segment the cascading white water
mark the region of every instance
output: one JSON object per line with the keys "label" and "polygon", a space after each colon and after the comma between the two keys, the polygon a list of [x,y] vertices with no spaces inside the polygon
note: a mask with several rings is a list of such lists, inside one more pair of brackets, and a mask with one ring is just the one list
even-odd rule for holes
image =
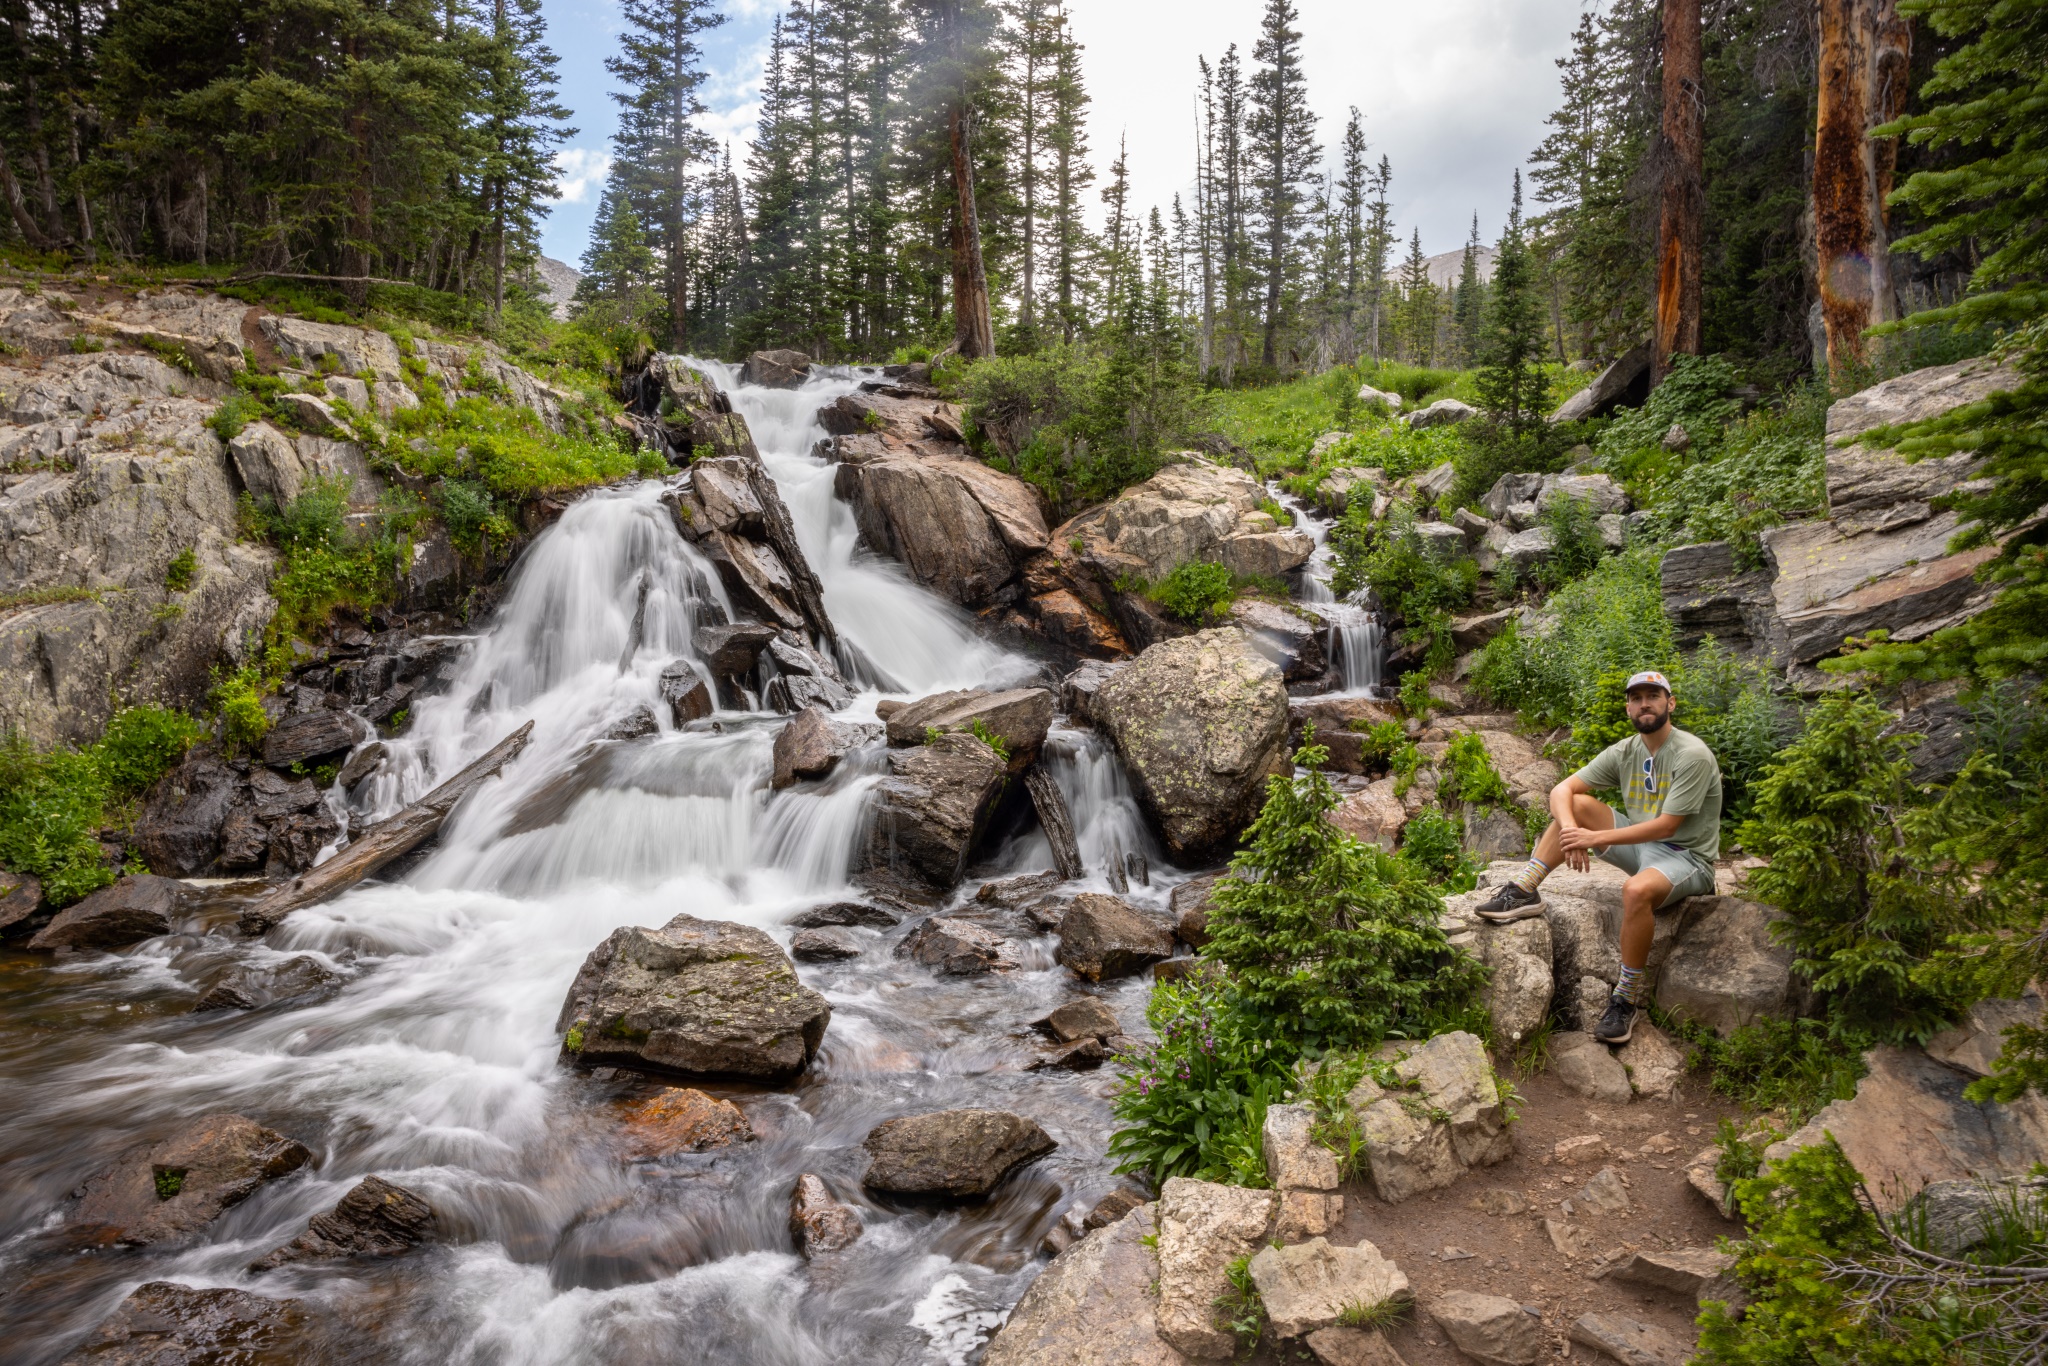
{"label": "cascading white water", "polygon": [[[363,1360],[439,1363],[965,1361],[1036,1272],[1031,1251],[1061,1210],[1109,1189],[1107,1074],[1026,1073],[1028,1023],[1074,993],[1040,941],[1020,943],[1021,970],[962,982],[891,956],[897,932],[862,931],[862,957],[801,972],[835,1007],[818,1063],[790,1091],[708,1087],[743,1104],[759,1138],[741,1147],[651,1164],[623,1163],[614,1145],[616,1099],[635,1083],[563,1069],[554,1017],[583,956],[619,924],[660,925],[678,912],[759,925],[785,940],[797,909],[856,894],[847,877],[881,755],[856,754],[827,782],[770,791],[773,715],[729,712],[675,731],[656,688],[712,607],[731,612],[715,574],[675,530],[652,482],[585,496],[528,550],[501,606],[441,694],[422,699],[358,817],[386,814],[531,720],[530,747],[451,819],[435,852],[406,876],[295,914],[261,944],[195,930],[63,965],[0,959],[0,1172],[0,1275],[38,1285],[62,1195],[138,1137],[158,1137],[199,1114],[236,1110],[310,1144],[317,1171],[263,1188],[191,1246],[64,1266],[53,1287],[0,1298],[0,1326],[24,1361],[56,1361],[140,1279],[167,1278],[300,1297],[339,1316]],[[723,367],[704,367],[723,378],[782,492],[839,632],[902,695],[1027,678],[1034,666],[976,636],[966,615],[857,549],[852,515],[832,495],[833,468],[808,453],[822,433],[810,415],[859,382],[843,373],[789,392],[740,387]],[[857,1251],[813,1267],[791,1255],[785,1205],[796,1173],[813,1170],[859,1201],[860,1138],[884,1117],[972,1103],[1033,1115],[1062,1145],[979,1206],[945,1209],[868,1205]],[[437,1245],[387,1262],[248,1273],[244,1267],[373,1171],[425,1195],[441,1219]],[[1098,888],[1112,857],[1158,855],[1114,759],[1092,734],[1058,728],[1046,748]],[[286,955],[312,959],[336,980],[313,997],[256,1012],[189,1012],[198,989],[230,964],[271,963]],[[997,853],[997,871],[1050,866],[1035,829]],[[1106,994],[1134,1033],[1142,1029],[1143,979]],[[641,706],[656,712],[658,733],[622,742],[606,733]],[[1130,891],[1138,901],[1163,901],[1171,875]],[[873,717],[874,689],[847,714]]]}
{"label": "cascading white water", "polygon": [[1365,601],[1365,589],[1341,601],[1330,585],[1336,569],[1329,541],[1331,522],[1317,515],[1306,503],[1269,484],[1270,491],[1294,513],[1297,524],[1311,536],[1315,550],[1300,572],[1300,600],[1311,606],[1330,623],[1325,640],[1330,666],[1341,678],[1340,696],[1378,696],[1384,644],[1379,616]]}

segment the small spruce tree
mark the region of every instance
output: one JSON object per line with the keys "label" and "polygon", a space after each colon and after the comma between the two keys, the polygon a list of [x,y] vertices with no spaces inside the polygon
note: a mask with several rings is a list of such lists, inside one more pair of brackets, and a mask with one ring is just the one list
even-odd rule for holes
{"label": "small spruce tree", "polygon": [[1543,420],[1547,381],[1537,363],[1544,345],[1544,326],[1534,267],[1523,233],[1521,178],[1516,170],[1509,218],[1496,258],[1477,385],[1479,394],[1494,423],[1517,437],[1534,431]]}

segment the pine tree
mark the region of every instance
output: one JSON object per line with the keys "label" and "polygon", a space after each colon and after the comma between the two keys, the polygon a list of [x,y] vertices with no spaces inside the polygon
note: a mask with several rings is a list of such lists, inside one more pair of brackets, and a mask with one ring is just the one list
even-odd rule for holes
{"label": "pine tree", "polygon": [[1494,423],[1518,437],[1536,429],[1543,422],[1547,381],[1538,364],[1544,348],[1543,316],[1532,264],[1524,235],[1520,170],[1515,171],[1510,215],[1498,247],[1476,387]]}
{"label": "pine tree", "polygon": [[1359,314],[1366,297],[1366,276],[1370,268],[1368,245],[1369,227],[1366,206],[1373,175],[1366,157],[1368,147],[1363,134],[1363,115],[1353,105],[1343,138],[1341,175],[1338,188],[1343,238],[1343,327],[1345,359],[1355,360],[1358,354]]}
{"label": "pine tree", "polygon": [[1262,65],[1252,79],[1249,135],[1256,149],[1256,171],[1265,293],[1263,320],[1262,363],[1269,368],[1278,365],[1278,337],[1285,309],[1287,276],[1295,264],[1304,204],[1322,150],[1315,140],[1316,117],[1307,100],[1306,79],[1301,67],[1301,37],[1294,0],[1267,0],[1254,57]]}
{"label": "pine tree", "polygon": [[1106,295],[1112,299],[1120,297],[1127,273],[1136,266],[1133,244],[1137,225],[1128,218],[1129,181],[1127,139],[1120,138],[1118,155],[1109,168],[1109,180],[1100,195],[1105,209],[1105,234],[1101,246],[1101,274]]}
{"label": "pine tree", "polygon": [[1477,212],[1473,216],[1470,236],[1463,252],[1460,275],[1453,299],[1453,324],[1459,366],[1470,367],[1477,363],[1482,347],[1482,329],[1485,313],[1485,299],[1478,271],[1478,255],[1481,243]]}
{"label": "pine tree", "polygon": [[1422,254],[1418,228],[1413,230],[1409,255],[1403,264],[1401,282],[1400,333],[1404,357],[1409,363],[1428,366],[1436,357],[1438,315],[1440,306],[1439,292],[1429,279],[1426,257]]}
{"label": "pine tree", "polygon": [[1063,24],[1054,60],[1054,76],[1049,96],[1052,116],[1046,139],[1052,155],[1051,188],[1053,199],[1047,226],[1048,265],[1056,297],[1055,311],[1062,339],[1070,343],[1087,329],[1086,266],[1091,250],[1082,197],[1095,178],[1089,156],[1085,112],[1090,101],[1081,77],[1081,47]]}
{"label": "pine tree", "polygon": [[538,254],[539,205],[554,192],[552,149],[578,130],[563,125],[571,113],[555,98],[557,58],[544,41],[546,24],[538,0],[493,0],[493,29],[481,71],[483,131],[486,147],[479,178],[491,232],[493,314],[502,315],[506,271],[526,268]]}
{"label": "pine tree", "polygon": [[1367,183],[1372,196],[1365,232],[1365,275],[1367,280],[1371,352],[1375,362],[1382,358],[1382,325],[1385,308],[1385,279],[1394,240],[1388,195],[1391,179],[1390,160],[1384,155]]}
{"label": "pine tree", "polygon": [[576,303],[583,308],[603,303],[618,305],[627,313],[637,312],[637,306],[652,300],[648,284],[654,274],[656,261],[619,170],[615,165],[602,192],[587,247],[581,259],[583,274],[576,291]]}
{"label": "pine tree", "polygon": [[640,217],[649,227],[665,278],[670,346],[685,350],[690,332],[689,295],[692,267],[691,232],[702,205],[701,187],[691,170],[708,158],[712,143],[696,122],[703,110],[698,92],[705,78],[696,36],[724,21],[708,0],[621,0],[625,26],[618,54],[605,60],[607,69],[627,87],[613,96],[622,108],[613,144]]}

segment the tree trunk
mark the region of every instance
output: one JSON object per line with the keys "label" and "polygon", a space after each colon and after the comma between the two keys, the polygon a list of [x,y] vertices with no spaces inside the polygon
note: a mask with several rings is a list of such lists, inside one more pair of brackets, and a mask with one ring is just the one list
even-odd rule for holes
{"label": "tree trunk", "polygon": [[1674,355],[1698,353],[1701,346],[1704,105],[1700,0],[1662,0],[1663,57],[1660,156],[1663,171],[1660,198],[1655,336],[1655,378],[1667,374]]}
{"label": "tree trunk", "polygon": [[48,249],[50,244],[40,225],[29,210],[24,194],[7,158],[4,145],[0,145],[0,192],[4,192],[9,212],[17,227],[31,247],[39,251]]}
{"label": "tree trunk", "polygon": [[957,207],[952,222],[952,248],[957,354],[971,360],[995,355],[988,288],[979,236],[972,168],[972,111],[964,91],[954,100],[950,113],[952,172]]}
{"label": "tree trunk", "polygon": [[1869,129],[1896,117],[1905,107],[1910,59],[1910,25],[1897,14],[1896,0],[1819,0],[1818,118],[1814,170],[1815,229],[1819,285],[1830,372],[1839,372],[1865,360],[1864,332],[1897,316],[1885,213],[1896,157],[1896,141],[1870,139]]}

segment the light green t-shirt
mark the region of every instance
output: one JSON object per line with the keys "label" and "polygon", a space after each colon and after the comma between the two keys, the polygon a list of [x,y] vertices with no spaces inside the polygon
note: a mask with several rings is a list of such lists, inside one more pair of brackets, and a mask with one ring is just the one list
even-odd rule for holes
{"label": "light green t-shirt", "polygon": [[1669,813],[1685,817],[1668,841],[1711,862],[1717,860],[1723,799],[1720,769],[1711,749],[1695,735],[1675,727],[1653,757],[1640,734],[1631,734],[1607,748],[1575,775],[1596,790],[1621,789],[1625,811],[1633,824]]}

